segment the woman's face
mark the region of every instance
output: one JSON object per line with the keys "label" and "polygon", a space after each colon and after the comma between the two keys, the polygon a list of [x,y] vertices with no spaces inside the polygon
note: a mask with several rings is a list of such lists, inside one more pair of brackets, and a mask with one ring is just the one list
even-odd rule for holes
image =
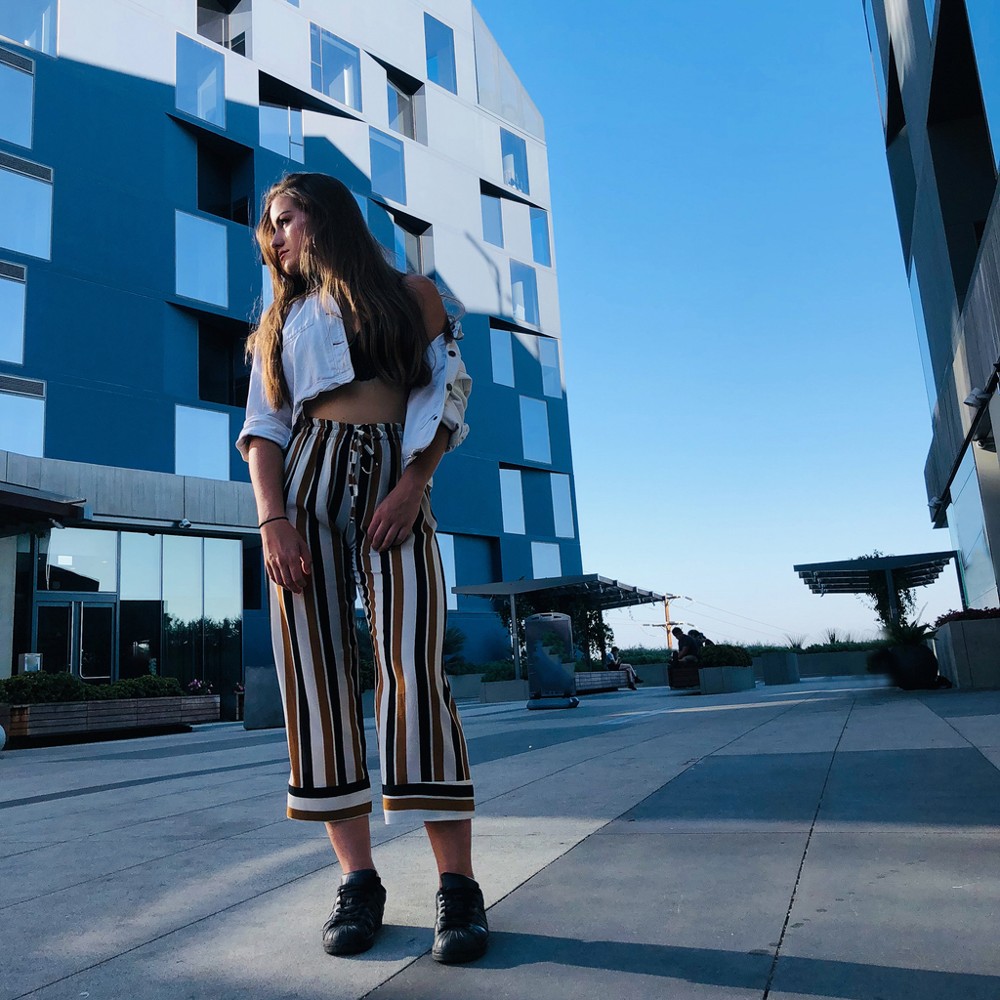
{"label": "woman's face", "polygon": [[269,211],[270,219],[274,229],[271,245],[278,258],[279,266],[283,272],[290,275],[298,272],[302,248],[309,237],[309,218],[302,208],[288,195],[279,195],[272,201]]}

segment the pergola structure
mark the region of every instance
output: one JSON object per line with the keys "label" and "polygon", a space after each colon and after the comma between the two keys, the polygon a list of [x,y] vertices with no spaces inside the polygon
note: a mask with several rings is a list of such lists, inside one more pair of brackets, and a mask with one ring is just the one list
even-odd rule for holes
{"label": "pergola structure", "polygon": [[42,490],[0,481],[0,537],[47,530],[53,521],[59,524],[76,522],[90,518],[90,509],[85,499],[68,497]]}
{"label": "pergola structure", "polygon": [[509,600],[511,616],[511,635],[516,677],[521,677],[520,649],[516,636],[517,619],[516,600],[517,595],[545,593],[555,601],[568,598],[582,599],[593,608],[602,611],[643,604],[663,603],[666,596],[594,574],[511,581],[451,588],[455,594]]}
{"label": "pergola structure", "polygon": [[959,555],[955,550],[899,556],[877,556],[832,562],[796,565],[792,568],[803,580],[812,592],[821,595],[838,593],[853,594],[870,593],[883,582],[887,589],[891,620],[898,623],[900,612],[896,599],[896,591],[929,585],[937,580],[946,566],[954,559],[963,609],[967,607],[967,598]]}

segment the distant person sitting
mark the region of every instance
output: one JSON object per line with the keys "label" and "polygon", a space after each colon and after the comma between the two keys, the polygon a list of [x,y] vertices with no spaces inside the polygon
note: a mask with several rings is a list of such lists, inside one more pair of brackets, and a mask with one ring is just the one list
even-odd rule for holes
{"label": "distant person sitting", "polygon": [[689,634],[685,634],[680,627],[674,627],[671,633],[677,641],[678,647],[672,654],[671,661],[675,665],[695,665],[699,659],[700,643]]}
{"label": "distant person sitting", "polygon": [[698,648],[698,652],[700,653],[701,648],[715,645],[713,641],[707,637],[700,630],[690,629],[688,633],[688,636],[694,639]]}
{"label": "distant person sitting", "polygon": [[629,689],[635,691],[638,678],[636,672],[631,664],[622,662],[618,647],[612,646],[607,658],[607,669],[612,670],[620,670],[625,672]]}

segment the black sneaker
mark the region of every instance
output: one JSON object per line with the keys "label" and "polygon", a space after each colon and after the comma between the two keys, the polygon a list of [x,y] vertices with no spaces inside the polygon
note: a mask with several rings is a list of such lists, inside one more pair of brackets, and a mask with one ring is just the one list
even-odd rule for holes
{"label": "black sneaker", "polygon": [[333,910],[323,927],[323,947],[329,955],[348,955],[361,953],[372,947],[376,932],[382,927],[386,892],[376,872],[372,869],[353,872],[343,876],[339,885]]}
{"label": "black sneaker", "polygon": [[441,876],[441,886],[436,895],[437,913],[432,957],[440,963],[455,964],[472,961],[481,957],[487,950],[489,933],[483,896],[478,883],[474,880],[461,875],[446,873]]}

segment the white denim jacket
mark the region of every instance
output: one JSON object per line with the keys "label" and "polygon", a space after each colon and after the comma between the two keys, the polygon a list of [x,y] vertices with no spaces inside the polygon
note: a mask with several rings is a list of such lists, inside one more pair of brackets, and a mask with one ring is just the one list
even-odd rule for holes
{"label": "white denim jacket", "polygon": [[[346,332],[338,307],[332,302],[322,303],[320,293],[316,292],[294,303],[286,319],[283,330],[282,363],[290,399],[278,412],[272,408],[265,396],[258,355],[253,356],[245,422],[235,445],[247,461],[250,438],[258,437],[272,441],[284,450],[290,442],[293,428],[302,413],[304,403],[321,393],[350,383],[354,378]],[[427,386],[411,389],[407,403],[402,443],[404,467],[430,445],[441,423],[450,431],[447,450],[451,451],[463,442],[469,431],[464,416],[473,381],[465,369],[456,342],[463,336],[459,320],[449,319],[449,329],[429,343],[426,358],[431,370],[431,378]]]}

